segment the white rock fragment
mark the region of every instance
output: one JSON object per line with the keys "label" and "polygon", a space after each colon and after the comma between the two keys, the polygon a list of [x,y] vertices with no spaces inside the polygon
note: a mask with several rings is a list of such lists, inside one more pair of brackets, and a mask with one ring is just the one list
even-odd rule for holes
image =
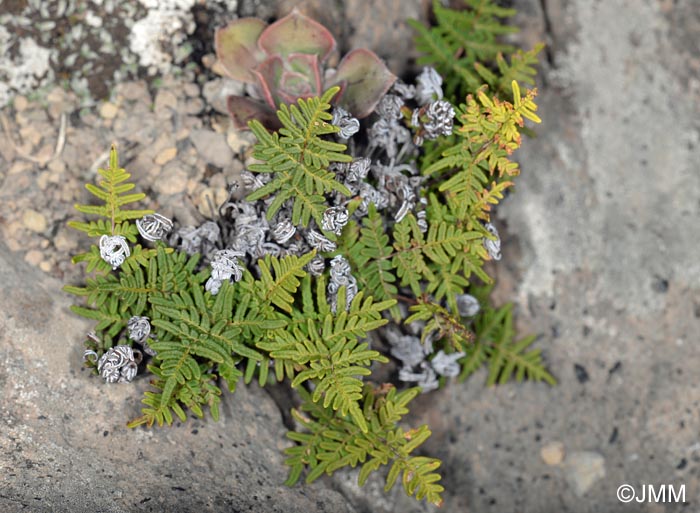
{"label": "white rock fragment", "polygon": [[[32,38],[24,38],[20,40],[19,54],[16,59],[9,58],[9,52],[0,52],[0,107],[8,103],[12,92],[26,93],[41,86],[45,83],[53,80],[53,72],[50,66],[50,60],[51,50],[39,46]],[[0,24],[0,49],[8,48],[11,38],[7,30]]]}
{"label": "white rock fragment", "polygon": [[149,69],[149,73],[166,72],[173,57],[163,49],[162,42],[170,42],[175,46],[182,43],[186,34],[191,34],[196,26],[190,12],[197,0],[138,0],[149,11],[145,17],[136,21],[131,29],[130,48],[133,53],[139,56],[139,64]]}
{"label": "white rock fragment", "polygon": [[604,457],[600,453],[589,451],[579,451],[568,455],[564,466],[566,479],[576,496],[581,497],[587,493],[593,486],[597,482],[605,477],[606,473]]}

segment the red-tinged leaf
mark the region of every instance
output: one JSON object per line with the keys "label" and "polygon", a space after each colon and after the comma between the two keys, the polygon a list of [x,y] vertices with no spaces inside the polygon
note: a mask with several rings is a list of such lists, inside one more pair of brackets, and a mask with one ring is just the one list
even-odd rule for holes
{"label": "red-tinged leaf", "polygon": [[252,120],[258,120],[263,126],[269,130],[278,130],[281,126],[274,110],[262,103],[251,99],[247,97],[235,96],[229,96],[227,104],[229,112],[237,129],[248,130],[248,122]]}
{"label": "red-tinged leaf", "polygon": [[258,40],[259,48],[269,55],[279,55],[283,57],[293,53],[316,54],[321,62],[325,61],[329,55],[335,48],[336,42],[332,34],[321,24],[301,13],[295,8],[290,14],[270,25],[263,31]]}
{"label": "red-tinged leaf", "polygon": [[232,78],[248,83],[256,83],[256,78],[251,72],[264,58],[264,54],[259,49],[257,42],[267,23],[257,18],[242,18],[233,21],[226,26],[217,30],[215,36],[215,45],[217,57],[222,66]]}
{"label": "red-tinged leaf", "polygon": [[267,104],[274,109],[280,104],[281,100],[278,92],[284,71],[284,66],[282,60],[279,56],[273,56],[268,58],[257,67],[253,72],[257,80]]}
{"label": "red-tinged leaf", "polygon": [[356,117],[363,118],[371,114],[379,101],[388,90],[397,78],[386,66],[378,56],[369,50],[363,49],[356,49],[347,54],[340,63],[335,74],[325,86],[327,88],[331,86],[345,84],[345,90],[340,98],[339,103]]}
{"label": "red-tinged leaf", "polygon": [[301,98],[308,98],[322,95],[322,84],[318,58],[318,55],[302,54],[290,54],[285,64],[285,71],[279,85],[280,88],[279,95],[284,98],[285,103],[292,103]]}

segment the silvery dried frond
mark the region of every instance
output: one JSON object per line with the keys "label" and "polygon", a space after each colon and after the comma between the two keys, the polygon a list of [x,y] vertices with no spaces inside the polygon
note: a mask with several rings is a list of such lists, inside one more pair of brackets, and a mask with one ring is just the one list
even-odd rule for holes
{"label": "silvery dried frond", "polygon": [[344,139],[348,139],[358,132],[360,128],[359,120],[355,118],[347,111],[341,107],[337,106],[333,109],[333,116],[331,124],[338,127],[340,129],[339,136]]}
{"label": "silvery dried frond", "polygon": [[313,276],[318,276],[322,275],[325,269],[325,260],[321,255],[316,255],[306,266],[307,271]]}
{"label": "silvery dried frond", "polygon": [[337,247],[336,243],[330,240],[320,233],[315,230],[311,229],[306,233],[306,240],[310,246],[320,252],[330,252],[335,251]]}
{"label": "silvery dried frond", "polygon": [[231,248],[242,254],[248,253],[255,258],[262,256],[263,247],[266,237],[267,230],[261,223],[257,222],[255,224],[251,224],[241,227],[240,231],[236,234],[231,244]]}
{"label": "silvery dried frond", "polygon": [[424,67],[423,70],[416,80],[417,84],[416,87],[415,96],[417,101],[421,106],[435,100],[441,100],[443,96],[442,86],[443,80],[439,73],[433,67]]}
{"label": "silvery dried frond", "polygon": [[495,240],[484,238],[483,241],[484,246],[487,251],[492,259],[497,261],[501,259],[501,242],[498,231],[495,226],[491,223],[486,223],[485,226],[488,232],[495,236]]}
{"label": "silvery dried frond", "polygon": [[[346,300],[346,310],[349,310],[351,302],[357,294],[358,290],[356,279],[351,275],[347,277],[347,284],[345,284]],[[337,294],[341,286],[337,281],[331,280],[328,285],[328,297],[332,312],[337,312]]]}
{"label": "silvery dried frond", "polygon": [[151,330],[151,325],[148,317],[132,316],[127,323],[127,329],[129,333],[129,338],[139,343],[141,343],[149,337]]}
{"label": "silvery dried frond", "polygon": [[422,388],[421,393],[425,393],[437,389],[439,385],[435,371],[425,362],[421,362],[421,368],[422,372],[416,373],[410,368],[403,367],[399,372],[399,380],[406,382],[413,382]]}
{"label": "silvery dried frond", "polygon": [[[180,228],[171,239],[171,245],[177,247],[189,255],[197,253],[208,255],[214,248],[220,237],[220,228],[214,221],[208,221],[196,228],[189,226]],[[179,244],[176,244],[178,238],[180,240]]]}
{"label": "silvery dried frond", "polygon": [[426,355],[432,354],[434,351],[434,342],[440,338],[440,333],[437,329],[428,333],[428,334],[423,337],[422,342]]}
{"label": "silvery dried frond", "polygon": [[243,229],[252,224],[257,224],[265,227],[269,226],[265,216],[260,213],[256,205],[244,200],[237,203],[237,208],[231,211],[230,216],[234,219],[234,224],[237,229]]}
{"label": "silvery dried frond", "polygon": [[83,361],[86,362],[92,357],[93,359],[93,363],[96,363],[98,358],[97,359],[97,354],[94,350],[86,349],[83,354]]}
{"label": "silvery dried frond", "polygon": [[391,347],[390,350],[390,354],[395,358],[401,361],[405,367],[413,367],[424,361],[426,355],[425,351],[425,347],[421,342],[419,337],[410,335],[400,335],[393,342],[390,340]]}
{"label": "silvery dried frond", "polygon": [[141,344],[145,353],[151,356],[156,356],[156,351],[151,348],[148,343],[148,339],[151,331],[151,325],[148,317],[132,316],[127,323],[127,328],[129,332],[129,338]]}
{"label": "silvery dried frond", "polygon": [[249,172],[251,171],[243,170],[240,175],[242,184],[245,189],[252,192],[260,188],[268,182],[270,181],[271,177],[267,174],[256,174]]}
{"label": "silvery dried frond", "polygon": [[459,315],[463,317],[472,317],[476,315],[480,310],[480,305],[478,301],[474,296],[464,293],[466,294],[457,295],[456,298],[457,307]]}
{"label": "silvery dried frond", "polygon": [[395,215],[395,221],[399,222],[414,208],[415,204],[415,193],[411,187],[406,183],[401,185],[397,192],[397,196],[402,202],[401,206]]}
{"label": "silvery dried frond", "polygon": [[377,210],[380,211],[386,208],[389,204],[390,199],[387,192],[381,192],[376,189],[367,182],[363,182],[361,185],[359,194],[363,201],[358,207],[356,214],[365,215],[368,213],[370,203],[374,204]]}
{"label": "silvery dried frond", "polygon": [[339,181],[344,179],[345,175],[350,167],[351,163],[349,162],[333,162],[329,164],[327,169],[335,174],[335,179]]}
{"label": "silvery dried frond", "polygon": [[425,138],[429,139],[434,139],[441,135],[448,136],[452,134],[455,111],[451,103],[445,100],[439,100],[429,104],[426,113],[428,120],[423,125],[426,132]]}
{"label": "silvery dried frond", "polygon": [[263,254],[257,258],[262,258],[264,255],[269,254],[278,258],[281,258],[284,250],[284,248],[277,243],[267,241],[269,242],[264,242],[260,248]]}
{"label": "silvery dried frond", "polygon": [[172,230],[173,224],[171,220],[157,213],[149,214],[144,216],[135,223],[139,232],[144,239],[152,242],[164,239],[167,234]]}
{"label": "silvery dried frond", "polygon": [[215,279],[210,277],[205,284],[205,291],[209,292],[213,295],[217,295],[224,281]]}
{"label": "silvery dried frond", "polygon": [[442,100],[438,100],[413,111],[411,122],[412,125],[418,128],[413,140],[416,145],[420,146],[425,139],[432,140],[437,138],[442,135],[451,135],[453,128],[453,120],[455,113],[453,106],[448,101]]}
{"label": "silvery dried frond", "polygon": [[99,240],[99,245],[100,255],[102,259],[112,266],[113,270],[117,268],[130,256],[130,249],[124,236],[120,235],[116,235],[110,236],[106,235],[102,235]]}
{"label": "silvery dried frond", "polygon": [[414,98],[416,93],[416,89],[414,85],[407,84],[400,80],[396,80],[390,90],[400,96],[405,100],[412,99]]}
{"label": "silvery dried frond", "polygon": [[467,354],[463,352],[459,352],[447,354],[442,350],[439,350],[431,361],[431,365],[437,374],[447,377],[455,377],[459,375],[461,369],[459,364],[457,361]]}
{"label": "silvery dried frond", "polygon": [[287,218],[279,220],[274,227],[271,232],[272,237],[276,242],[280,244],[284,244],[292,238],[296,232],[296,227],[292,223],[290,219]]}
{"label": "silvery dried frond", "polygon": [[347,208],[340,206],[342,207],[331,207],[325,210],[322,219],[322,229],[325,231],[329,231],[335,233],[335,235],[340,236],[343,228],[349,222],[349,216]]}
{"label": "silvery dried frond", "polygon": [[350,190],[353,195],[356,195],[359,191],[360,186],[368,176],[372,162],[370,158],[362,157],[364,158],[355,159],[353,162],[346,164],[347,168],[344,168],[345,178],[344,185]]}
{"label": "silvery dried frond", "polygon": [[130,347],[125,345],[120,345],[111,348],[104,353],[98,362],[97,369],[101,377],[108,383],[127,382],[131,382],[137,373],[138,364],[141,360],[142,356],[139,350],[134,350]]}
{"label": "silvery dried frond", "polygon": [[415,168],[409,164],[394,165],[393,159],[387,166],[378,162],[374,163],[370,168],[373,176],[377,179],[380,184],[380,187],[385,187],[391,192],[395,192],[400,183],[407,183],[408,177],[403,174],[402,171],[409,171],[411,174],[415,173]]}
{"label": "silvery dried frond", "polygon": [[408,143],[411,139],[411,135],[409,130],[394,120],[390,121],[384,118],[380,118],[369,128],[370,149],[377,147],[383,148],[389,159],[396,158],[399,153],[399,145]]}
{"label": "silvery dried frond", "polygon": [[381,117],[389,121],[398,120],[402,117],[401,109],[404,105],[404,101],[400,96],[392,94],[385,94],[380,101],[376,108],[375,112]]}
{"label": "silvery dried frond", "polygon": [[291,255],[296,256],[300,256],[305,254],[310,251],[310,247],[305,241],[301,240],[296,240],[292,242],[286,247],[282,251],[282,257]]}
{"label": "silvery dried frond", "polygon": [[211,279],[222,281],[232,278],[237,282],[241,280],[244,268],[239,263],[238,258],[243,257],[244,253],[229,249],[225,249],[216,251],[210,264],[211,268]]}
{"label": "silvery dried frond", "polygon": [[419,229],[422,233],[426,233],[428,230],[427,214],[426,210],[421,210],[417,212],[416,216],[417,224],[419,228]]}
{"label": "silvery dried frond", "polygon": [[351,278],[351,268],[349,262],[341,255],[337,255],[331,260],[330,264],[331,268],[330,273],[330,279],[331,283],[336,283],[338,287],[346,285],[350,282],[349,278]]}

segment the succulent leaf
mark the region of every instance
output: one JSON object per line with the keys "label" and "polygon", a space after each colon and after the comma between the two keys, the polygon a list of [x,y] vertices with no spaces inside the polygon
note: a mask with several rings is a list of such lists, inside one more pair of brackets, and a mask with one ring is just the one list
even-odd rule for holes
{"label": "succulent leaf", "polygon": [[279,105],[281,99],[278,93],[280,84],[284,71],[284,65],[281,57],[277,56],[269,57],[252,72],[257,78],[259,84],[263,95],[268,105],[274,109]]}
{"label": "succulent leaf", "polygon": [[318,56],[320,62],[324,62],[336,46],[336,42],[332,34],[322,25],[294,9],[290,14],[270,25],[261,33],[258,42],[259,48],[269,55],[279,55],[283,57],[293,53],[313,54]]}
{"label": "succulent leaf", "polygon": [[225,27],[216,30],[215,45],[217,58],[225,70],[233,78],[248,83],[255,83],[256,79],[251,71],[264,59],[264,55],[258,47],[257,42],[266,25],[265,21],[255,18],[243,18],[232,21]]}
{"label": "succulent leaf", "polygon": [[229,96],[227,102],[228,109],[231,116],[237,129],[248,130],[248,122],[253,119],[258,119],[267,129],[274,130],[280,129],[281,125],[275,111],[267,105],[248,97],[236,96]]}
{"label": "succulent leaf", "polygon": [[340,105],[345,108],[358,118],[363,118],[371,114],[379,101],[388,90],[397,78],[386,66],[382,60],[372,51],[364,49],[356,49],[347,54],[340,63],[335,74],[325,85],[326,88],[335,85],[345,84],[345,89],[339,101]]}
{"label": "succulent leaf", "polygon": [[279,85],[279,94],[285,103],[289,104],[294,102],[300,98],[309,98],[315,96],[319,96],[323,93],[319,65],[318,56],[309,54],[290,54],[285,64],[285,72]]}

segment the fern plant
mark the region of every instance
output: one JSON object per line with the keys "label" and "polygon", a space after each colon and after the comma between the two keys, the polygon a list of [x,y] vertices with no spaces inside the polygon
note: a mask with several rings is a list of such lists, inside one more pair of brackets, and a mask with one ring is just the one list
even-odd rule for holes
{"label": "fern plant", "polygon": [[492,0],[463,0],[464,8],[459,10],[443,7],[438,0],[433,0],[433,10],[437,23],[429,28],[416,20],[408,20],[409,25],[417,31],[416,47],[422,54],[417,63],[434,66],[445,80],[445,91],[450,99],[460,100],[470,93],[476,92],[484,83],[493,91],[508,97],[513,80],[533,85],[536,72],[537,56],[545,45],[539,44],[531,50],[524,52],[500,41],[501,36],[518,32],[518,28],[505,24],[503,20],[516,15],[514,9],[500,7]]}
{"label": "fern plant", "polygon": [[[511,13],[486,1],[467,0],[468,9],[455,14],[435,3],[436,28],[419,28],[418,45],[444,74],[448,96],[461,101],[445,101],[436,72],[425,70],[415,86],[396,82],[363,128],[365,136],[351,139],[361,126],[347,111],[331,105],[340,88],[278,108],[278,131],[270,132],[256,119],[248,124],[258,140],[253,153],[256,160],[241,176],[246,199],[233,196],[220,209],[221,217],[194,230],[182,227],[167,236],[173,223],[149,210],[130,210],[125,207],[146,197],[135,192],[113,146],[107,169],[100,169],[101,182],[86,186],[99,205],[75,205],[78,211],[99,219],[69,224],[100,241],[73,261],[87,263],[86,285],[65,288],[85,303],[72,309],[97,323],[86,343],[86,364],[107,381],[131,381],[137,371],[151,375],[153,388],[144,396],[141,415],[127,423],[131,427],[185,423],[188,414],[218,418],[222,387],[234,392],[239,383],[286,383],[297,391],[302,404],[292,412],[296,425],[287,436],[297,444],[286,450],[290,486],[305,474],[307,483],[345,467],[360,467],[360,485],[374,472],[385,466],[387,491],[400,479],[407,494],[440,506],[443,502],[438,460],[421,454],[421,447],[430,435],[429,427],[404,428],[408,405],[416,395],[445,384],[450,377],[465,378],[486,366],[489,385],[524,379],[554,383],[530,337],[516,340],[511,305],[493,309],[488,302],[491,279],[483,268],[486,261],[499,258],[499,238],[490,216],[520,171],[510,155],[520,146],[525,119],[537,123],[535,89],[522,93],[516,79],[529,79],[536,52],[522,55],[499,43],[497,36],[511,31],[498,21]],[[389,364],[398,370],[398,382],[375,383],[377,367]],[[135,355],[140,351],[148,356],[140,364]]]}

